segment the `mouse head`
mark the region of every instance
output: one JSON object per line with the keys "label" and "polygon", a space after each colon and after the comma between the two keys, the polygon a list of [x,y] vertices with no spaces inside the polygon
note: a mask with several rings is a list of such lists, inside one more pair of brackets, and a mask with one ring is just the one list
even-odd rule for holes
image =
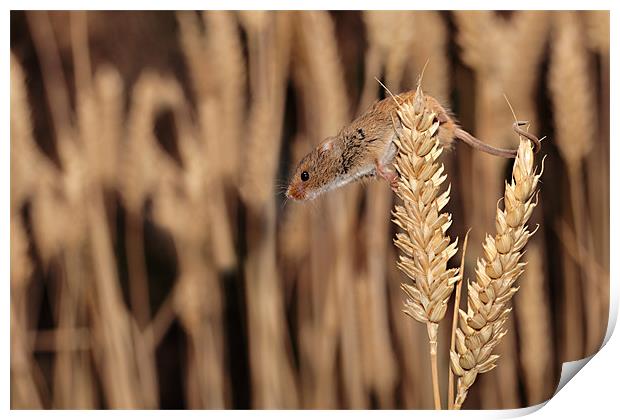
{"label": "mouse head", "polygon": [[335,148],[336,143],[335,138],[331,137],[319,145],[312,151],[303,158],[297,166],[291,177],[286,193],[287,198],[300,201],[311,200],[315,198],[322,193],[327,191],[335,186],[334,182],[338,177],[338,154]]}

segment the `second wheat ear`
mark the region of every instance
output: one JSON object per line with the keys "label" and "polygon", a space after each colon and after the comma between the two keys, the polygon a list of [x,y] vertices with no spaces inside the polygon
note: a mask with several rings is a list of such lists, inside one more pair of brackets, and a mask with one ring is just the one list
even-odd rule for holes
{"label": "second wheat ear", "polygon": [[[399,136],[394,124],[394,118],[404,103],[415,103],[419,98],[434,116],[432,122],[437,124],[436,133],[439,143],[443,147],[459,140],[483,152],[502,157],[513,158],[518,154],[516,150],[498,148],[490,146],[459,127],[448,111],[434,98],[424,94],[418,89],[394,95],[390,91],[390,96],[373,104],[366,112],[344,127],[335,136],[327,138],[299,162],[290,179],[286,192],[287,198],[300,201],[311,200],[326,192],[340,187],[363,178],[380,176],[389,182],[395,191],[397,187],[397,175],[390,167],[396,153],[395,139]],[[527,122],[518,121],[514,127],[517,132],[534,143],[536,152],[541,147],[538,138],[519,128]]]}
{"label": "second wheat ear", "polygon": [[527,224],[537,203],[536,190],[542,171],[537,173],[534,163],[534,152],[531,140],[521,138],[517,157],[514,162],[511,183],[505,182],[504,209],[497,207],[495,224],[496,230],[495,235],[487,235],[483,243],[483,257],[477,260],[475,281],[467,284],[467,311],[458,309],[458,327],[455,331],[455,350],[450,350],[451,370],[457,377],[456,396],[452,406],[456,409],[460,409],[466,398],[469,390],[479,374],[487,372],[495,368],[499,355],[493,353],[496,347],[507,332],[506,322],[512,309],[511,298],[519,290],[514,284],[525,268],[525,263],[521,261],[524,247],[535,231],[530,232]]}

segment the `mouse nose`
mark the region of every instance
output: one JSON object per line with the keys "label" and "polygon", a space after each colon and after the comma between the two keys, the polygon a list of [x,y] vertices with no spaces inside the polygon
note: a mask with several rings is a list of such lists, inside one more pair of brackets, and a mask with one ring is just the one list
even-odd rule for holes
{"label": "mouse nose", "polygon": [[287,189],[286,194],[287,198],[297,200],[303,200],[305,196],[305,194],[302,187],[296,184],[291,184]]}

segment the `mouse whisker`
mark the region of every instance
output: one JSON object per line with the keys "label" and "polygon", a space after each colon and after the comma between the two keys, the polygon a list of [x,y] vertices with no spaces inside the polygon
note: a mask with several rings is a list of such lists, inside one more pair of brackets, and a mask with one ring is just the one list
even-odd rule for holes
{"label": "mouse whisker", "polygon": [[283,201],[282,202],[280,206],[280,212],[283,212],[285,207],[287,204],[289,200],[288,197],[285,196]]}
{"label": "mouse whisker", "polygon": [[278,195],[285,195],[286,192],[288,188],[288,185],[283,185],[281,186],[276,186],[275,190],[275,194]]}

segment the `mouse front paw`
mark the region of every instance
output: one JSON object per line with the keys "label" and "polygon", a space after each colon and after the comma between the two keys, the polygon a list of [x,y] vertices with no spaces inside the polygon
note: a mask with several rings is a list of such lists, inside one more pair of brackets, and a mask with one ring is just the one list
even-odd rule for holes
{"label": "mouse front paw", "polygon": [[377,175],[386,180],[390,183],[391,189],[396,193],[398,189],[398,182],[399,178],[396,172],[383,165],[378,161],[375,162],[376,167],[376,171]]}
{"label": "mouse front paw", "polygon": [[398,176],[395,176],[394,178],[390,180],[391,189],[396,193],[397,191],[398,193]]}

